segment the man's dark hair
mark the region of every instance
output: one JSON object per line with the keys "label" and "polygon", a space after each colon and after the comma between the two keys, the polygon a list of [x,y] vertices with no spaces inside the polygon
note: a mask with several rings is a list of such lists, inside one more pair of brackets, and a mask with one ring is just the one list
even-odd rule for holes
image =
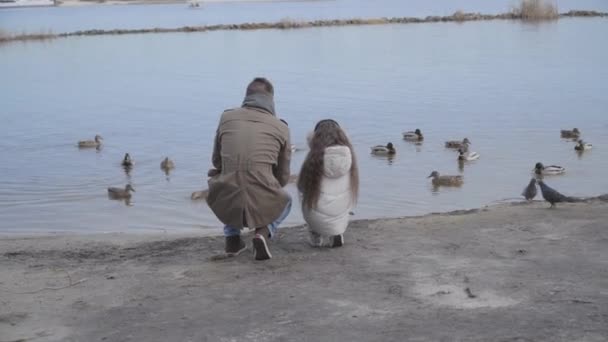
{"label": "man's dark hair", "polygon": [[274,90],[273,86],[270,81],[265,78],[259,77],[251,81],[247,88],[246,93],[247,96],[254,94],[259,94],[259,93],[263,94],[274,95]]}

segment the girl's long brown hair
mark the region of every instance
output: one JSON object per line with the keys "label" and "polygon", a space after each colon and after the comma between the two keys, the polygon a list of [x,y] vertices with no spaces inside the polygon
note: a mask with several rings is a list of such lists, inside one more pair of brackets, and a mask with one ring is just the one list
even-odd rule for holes
{"label": "girl's long brown hair", "polygon": [[309,209],[316,208],[321,192],[321,183],[324,172],[324,154],[327,147],[340,145],[348,147],[351,152],[352,162],[350,173],[350,179],[351,201],[353,205],[357,201],[359,189],[359,173],[355,154],[350,141],[345,133],[335,121],[331,120],[322,120],[316,126],[310,143],[310,150],[302,166],[298,179],[298,189],[302,195],[302,206]]}

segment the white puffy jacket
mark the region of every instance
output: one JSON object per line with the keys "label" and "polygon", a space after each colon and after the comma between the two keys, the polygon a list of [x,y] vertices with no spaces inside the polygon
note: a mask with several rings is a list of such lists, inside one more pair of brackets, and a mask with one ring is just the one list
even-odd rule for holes
{"label": "white puffy jacket", "polygon": [[312,209],[302,208],[304,218],[312,231],[323,236],[330,236],[343,234],[348,225],[349,219],[349,214],[352,208],[353,204],[351,200],[350,179],[350,172],[352,164],[352,155],[350,149],[345,146],[332,146],[325,149],[324,160],[324,176],[321,182],[321,191],[317,207]]}

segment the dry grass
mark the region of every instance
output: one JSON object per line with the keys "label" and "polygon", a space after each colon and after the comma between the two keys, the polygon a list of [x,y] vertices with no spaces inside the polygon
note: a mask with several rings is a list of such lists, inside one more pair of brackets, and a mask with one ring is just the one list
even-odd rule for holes
{"label": "dry grass", "polygon": [[284,17],[278,23],[274,24],[279,28],[285,29],[290,28],[298,28],[306,26],[306,22],[301,20],[296,20],[289,17]]}
{"label": "dry grass", "polygon": [[41,31],[34,33],[28,33],[24,31],[20,34],[14,34],[0,29],[0,43],[7,43],[13,41],[37,41],[48,40],[56,38],[58,36],[51,31],[53,30]]}
{"label": "dry grass", "polygon": [[553,20],[558,19],[559,15],[558,9],[556,4],[547,0],[521,0],[519,7],[513,8],[513,13],[518,16],[523,20],[537,21],[542,20]]}
{"label": "dry grass", "polygon": [[12,39],[13,35],[6,31],[0,29],[0,42],[2,41],[6,41]]}
{"label": "dry grass", "polygon": [[454,13],[452,16],[455,21],[464,21],[466,20],[466,16],[464,12],[461,10],[459,10],[455,12]]}

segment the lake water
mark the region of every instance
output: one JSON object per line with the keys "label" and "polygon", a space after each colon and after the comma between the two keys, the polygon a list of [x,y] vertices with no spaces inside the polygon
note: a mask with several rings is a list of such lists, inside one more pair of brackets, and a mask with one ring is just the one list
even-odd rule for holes
{"label": "lake water", "polygon": [[[273,22],[288,18],[296,20],[305,20],[351,18],[366,18],[408,16],[424,17],[430,15],[450,15],[459,10],[491,14],[507,12],[520,1],[514,0],[446,0],[438,1],[416,0],[336,0],[290,1],[276,2],[254,2],[204,3],[203,8],[195,9],[188,8],[186,4],[174,4],[147,6],[120,6],[94,5],[79,7],[22,8],[0,9],[0,29],[15,32],[43,32],[52,31],[56,33],[87,29],[144,28],[159,27],[168,28],[186,26],[252,22]],[[561,12],[577,9],[608,11],[608,1],[602,0],[554,0]]]}
{"label": "lake water", "polygon": [[[605,170],[608,165],[608,47],[605,43],[608,20],[580,18],[540,24],[505,21],[372,26],[181,34],[82,37],[40,43],[14,44],[0,46],[0,161],[0,232],[68,232],[146,231],[150,230],[219,232],[220,225],[204,202],[190,202],[190,192],[205,188],[214,133],[221,110],[239,105],[246,85],[254,76],[265,75],[275,83],[278,114],[289,122],[294,142],[304,148],[306,134],[320,118],[333,117],[346,128],[355,146],[361,169],[362,194],[354,218],[391,217],[478,207],[518,197],[531,175],[530,171],[537,161],[565,166],[567,174],[547,180],[550,185],[569,195],[594,195],[608,192]],[[444,140],[469,137],[481,158],[459,170],[455,152],[444,149]],[[426,178],[433,169],[445,174],[464,174],[463,188],[434,190]],[[559,138],[559,129],[578,127],[595,149],[579,157],[573,149],[573,143]],[[106,198],[107,186],[123,186],[130,180],[136,189],[131,206]],[[397,145],[397,157],[393,160],[371,156],[369,146],[390,141]],[[91,138],[98,133],[106,139],[102,151],[77,149],[76,140]],[[401,131],[420,128],[427,138],[420,147],[401,140]],[[177,167],[168,179],[158,167],[165,154],[173,158]],[[137,163],[128,178],[119,165],[124,153],[129,152]],[[297,173],[307,151],[295,153],[291,169]],[[302,223],[296,204],[287,224]],[[295,185],[287,188],[296,198]]]}

